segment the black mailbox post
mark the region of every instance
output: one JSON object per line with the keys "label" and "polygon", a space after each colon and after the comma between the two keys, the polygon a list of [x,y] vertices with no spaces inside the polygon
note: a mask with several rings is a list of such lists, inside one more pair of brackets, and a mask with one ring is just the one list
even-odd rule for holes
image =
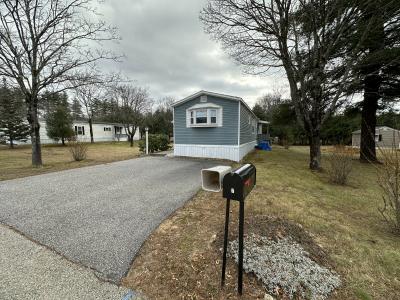
{"label": "black mailbox post", "polygon": [[228,239],[229,220],[230,208],[230,200],[236,200],[240,202],[239,215],[239,242],[238,265],[238,292],[241,296],[243,287],[243,237],[244,215],[244,202],[249,193],[251,192],[256,183],[256,168],[251,164],[245,164],[239,168],[225,175],[223,181],[223,197],[227,199],[226,208],[225,228],[224,239],[223,258],[222,267],[221,286],[223,286],[225,282],[226,258]]}

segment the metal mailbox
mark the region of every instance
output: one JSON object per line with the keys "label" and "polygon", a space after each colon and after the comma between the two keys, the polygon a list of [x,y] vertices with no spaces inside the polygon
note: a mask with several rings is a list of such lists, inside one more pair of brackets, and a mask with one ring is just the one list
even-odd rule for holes
{"label": "metal mailbox", "polygon": [[223,181],[223,197],[227,199],[242,201],[244,201],[247,196],[252,190],[256,183],[256,168],[251,164],[246,164],[232,172],[225,175]]}
{"label": "metal mailbox", "polygon": [[246,164],[235,170],[225,175],[223,179],[223,197],[226,198],[225,226],[224,233],[223,256],[222,267],[221,286],[224,286],[225,282],[226,261],[228,238],[230,207],[230,200],[235,200],[239,201],[239,221],[238,240],[239,244],[238,255],[238,293],[242,296],[243,284],[243,254],[244,224],[244,214],[245,200],[256,184],[256,169],[254,165],[250,164]]}

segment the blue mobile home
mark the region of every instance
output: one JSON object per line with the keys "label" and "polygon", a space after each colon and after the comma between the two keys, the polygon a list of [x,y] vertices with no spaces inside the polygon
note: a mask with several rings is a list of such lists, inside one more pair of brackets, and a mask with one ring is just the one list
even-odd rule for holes
{"label": "blue mobile home", "polygon": [[173,104],[174,144],[174,155],[179,156],[200,157],[226,159],[234,161],[239,161],[249,152],[254,149],[257,142],[257,134],[261,127],[259,120],[242,98],[205,91],[200,91]]}

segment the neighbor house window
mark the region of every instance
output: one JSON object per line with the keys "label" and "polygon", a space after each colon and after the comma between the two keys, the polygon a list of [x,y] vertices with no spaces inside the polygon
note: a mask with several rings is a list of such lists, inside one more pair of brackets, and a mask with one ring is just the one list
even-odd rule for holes
{"label": "neighbor house window", "polygon": [[85,131],[84,126],[75,126],[75,134],[78,135],[85,135]]}
{"label": "neighbor house window", "polygon": [[376,134],[375,137],[375,142],[381,142],[382,140],[382,134]]}
{"label": "neighbor house window", "polygon": [[115,134],[121,134],[122,130],[122,127],[119,126],[115,126]]}
{"label": "neighbor house window", "polygon": [[104,127],[104,131],[111,131],[111,127]]}

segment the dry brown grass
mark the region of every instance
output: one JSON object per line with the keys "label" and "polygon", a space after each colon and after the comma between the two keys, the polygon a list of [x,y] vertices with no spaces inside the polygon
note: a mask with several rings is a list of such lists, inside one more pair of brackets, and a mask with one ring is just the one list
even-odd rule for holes
{"label": "dry brown grass", "polygon": [[40,168],[33,168],[31,165],[31,151],[30,146],[26,145],[22,146],[17,146],[14,150],[4,146],[0,146],[0,180],[6,180],[57,171],[110,162],[129,159],[133,158],[139,155],[137,144],[132,149],[127,142],[109,143],[102,143],[88,144],[87,160],[81,161],[74,161],[68,148],[60,145],[49,145],[43,146],[42,151],[44,165]]}
{"label": "dry brown grass", "polygon": [[[377,183],[376,167],[355,162],[347,186],[330,185],[327,173],[312,172],[308,170],[308,151],[306,147],[291,147],[288,151],[275,146],[272,152],[259,151],[249,156],[247,160],[254,163],[257,168],[257,186],[250,195],[246,204],[246,220],[252,220],[259,216],[272,216],[301,225],[326,254],[334,269],[341,274],[343,285],[331,298],[336,299],[397,299],[400,288],[400,238],[393,234],[382,219],[377,209],[381,200],[381,191]],[[236,299],[235,289],[236,271],[231,259],[228,265],[228,280],[225,292],[219,289],[220,264],[219,237],[223,229],[224,215],[224,201],[219,194],[200,192],[194,199],[176,213],[156,230],[142,248],[123,284],[134,289],[141,290],[152,299]],[[252,277],[246,276],[244,286],[244,299],[255,299],[263,297],[263,289]],[[237,210],[236,203],[232,209],[235,218]],[[249,225],[246,230],[254,230]]]}
{"label": "dry brown grass", "polygon": [[[221,254],[219,249],[223,247],[221,239],[224,220],[223,212],[225,203],[219,194],[200,192],[193,201],[188,203],[162,224],[159,227],[143,245],[139,255],[135,260],[128,275],[123,281],[123,285],[142,291],[150,299],[239,299],[236,295],[235,287],[236,281],[236,268],[233,262],[228,259],[226,278],[226,285],[224,290],[220,290]],[[241,299],[256,299],[264,296],[263,288],[253,277],[245,276],[244,280],[245,294]],[[237,203],[232,203],[232,221],[237,219]],[[236,232],[237,225],[232,222],[231,233]]]}

